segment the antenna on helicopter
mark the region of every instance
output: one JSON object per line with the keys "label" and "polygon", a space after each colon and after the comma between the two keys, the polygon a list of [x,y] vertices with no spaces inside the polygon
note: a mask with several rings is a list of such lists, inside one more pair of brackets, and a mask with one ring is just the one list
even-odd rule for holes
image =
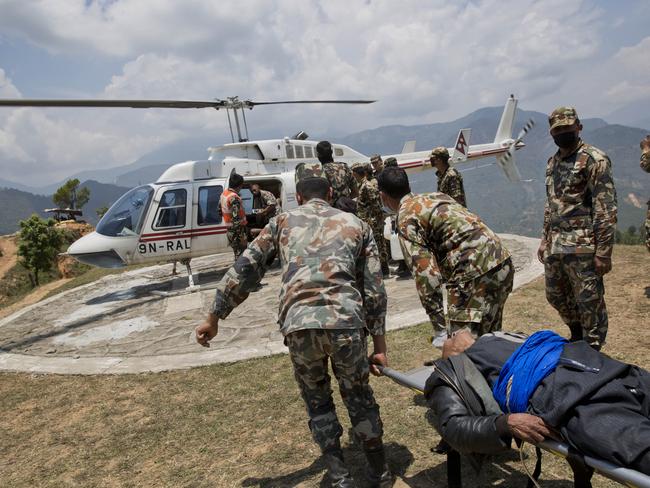
{"label": "antenna on helicopter", "polygon": [[[217,99],[213,101],[154,100],[105,100],[71,99],[0,99],[0,106],[59,107],[96,107],[113,108],[117,107],[140,108],[213,108],[217,110],[225,108],[227,112],[232,142],[236,142],[230,112],[232,111],[238,142],[249,141],[247,123],[244,109],[251,110],[258,105],[293,104],[372,104],[376,100],[303,100],[260,102],[248,100],[240,100],[236,95],[223,100]],[[238,111],[241,111],[244,133],[240,124]]]}

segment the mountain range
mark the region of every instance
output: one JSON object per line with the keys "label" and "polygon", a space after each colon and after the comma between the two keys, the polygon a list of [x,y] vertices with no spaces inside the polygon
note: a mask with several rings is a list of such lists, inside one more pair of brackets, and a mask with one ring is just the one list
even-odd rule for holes
{"label": "mountain range", "polygon": [[[548,133],[547,116],[541,112],[517,110],[515,135],[527,120],[531,119],[536,123],[525,139],[526,147],[517,152],[517,163],[524,182],[509,183],[492,158],[458,166],[464,177],[468,203],[471,210],[479,214],[496,231],[538,236],[540,231],[545,197],[544,182],[545,165],[548,158],[556,149]],[[583,119],[582,139],[605,151],[611,157],[618,196],[620,229],[641,225],[645,214],[645,202],[650,194],[650,178],[639,169],[639,142],[647,132],[643,129],[608,123],[602,119]],[[471,143],[481,143],[493,140],[501,113],[502,107],[490,107],[478,110],[451,122],[411,126],[387,126],[366,130],[343,137],[320,136],[349,146],[368,155],[374,153],[388,154],[399,152],[406,140],[416,140],[416,150],[425,150],[439,145],[452,146],[460,128],[472,127]],[[217,144],[212,136],[197,136],[167,145],[143,156],[129,165],[102,170],[82,172],[71,176],[80,179],[91,191],[91,199],[85,208],[85,218],[93,224],[97,221],[95,210],[114,201],[130,187],[156,180],[163,171],[175,162],[207,158],[207,147]],[[42,209],[53,206],[49,197],[63,182],[58,182],[43,188],[32,188],[0,179],[0,234],[14,232],[18,227],[18,221],[29,216],[33,212],[42,214]],[[436,190],[436,177],[432,171],[425,171],[411,176],[414,190],[420,192]]]}

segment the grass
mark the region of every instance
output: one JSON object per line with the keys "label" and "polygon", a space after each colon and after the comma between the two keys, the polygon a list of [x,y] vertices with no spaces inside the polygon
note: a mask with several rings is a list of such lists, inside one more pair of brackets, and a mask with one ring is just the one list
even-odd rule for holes
{"label": "grass", "polygon": [[[22,265],[18,263],[9,270],[0,280],[0,308],[6,307],[21,300],[27,295],[37,289],[32,287],[28,270]],[[44,285],[60,278],[58,272],[54,267],[50,270],[45,272],[41,271],[39,274],[39,281],[40,285]]]}
{"label": "grass", "polygon": [[[116,376],[67,376],[0,373],[0,478],[3,486],[20,487],[44,486],[169,487],[295,486],[320,487],[324,475],[317,448],[308,434],[305,412],[286,355],[165,373]],[[426,420],[426,409],[420,396],[381,377],[370,380],[381,408],[391,466],[410,487],[446,487],[444,457],[429,452],[439,439]],[[650,329],[650,300],[644,295],[650,283],[650,259],[643,248],[615,247],[614,270],[606,279],[607,303],[610,314],[610,331],[606,353],[650,368]],[[503,329],[530,332],[546,326],[566,334],[556,314],[546,302],[541,278],[512,294],[506,306]],[[427,324],[388,334],[391,366],[403,370],[416,367],[433,354],[426,340],[431,331]],[[465,466],[465,486],[523,487],[526,476],[514,452],[487,463],[479,479]],[[570,472],[564,461],[545,455],[541,487],[563,488],[572,486]],[[359,481],[363,479],[364,459],[344,434],[345,453]],[[339,416],[346,430],[350,425],[339,397],[335,394]],[[598,476],[593,483],[595,487],[618,486]]]}

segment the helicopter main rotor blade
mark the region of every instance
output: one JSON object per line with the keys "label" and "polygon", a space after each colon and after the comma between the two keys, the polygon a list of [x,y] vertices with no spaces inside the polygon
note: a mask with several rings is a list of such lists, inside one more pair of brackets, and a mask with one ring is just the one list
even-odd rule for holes
{"label": "helicopter main rotor blade", "polygon": [[115,108],[123,107],[130,108],[177,108],[181,109],[194,108],[213,108],[217,109],[224,108],[238,109],[243,108],[252,108],[257,105],[292,104],[311,104],[315,103],[328,104],[365,104],[374,103],[374,100],[306,100],[284,101],[258,102],[247,100],[234,99],[203,101],[173,100],[119,100],[65,99],[0,99],[0,106],[29,107],[92,107]]}
{"label": "helicopter main rotor blade", "polygon": [[19,107],[23,106],[38,107],[118,107],[141,108],[224,108],[228,105],[228,101],[193,101],[171,100],[101,100],[79,99],[0,99],[0,106],[14,106]]}

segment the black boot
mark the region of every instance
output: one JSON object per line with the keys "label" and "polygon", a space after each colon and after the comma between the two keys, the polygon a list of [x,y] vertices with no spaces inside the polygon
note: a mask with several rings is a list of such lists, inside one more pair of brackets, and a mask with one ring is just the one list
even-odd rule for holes
{"label": "black boot", "polygon": [[388,488],[392,487],[394,483],[394,479],[390,471],[386,462],[384,449],[383,446],[377,449],[367,450],[365,452],[368,463],[368,479],[372,488]]}
{"label": "black boot", "polygon": [[327,468],[327,475],[330,480],[332,488],[355,488],[356,486],[345,463],[342,452],[340,448],[327,451],[323,453],[323,459]]}

